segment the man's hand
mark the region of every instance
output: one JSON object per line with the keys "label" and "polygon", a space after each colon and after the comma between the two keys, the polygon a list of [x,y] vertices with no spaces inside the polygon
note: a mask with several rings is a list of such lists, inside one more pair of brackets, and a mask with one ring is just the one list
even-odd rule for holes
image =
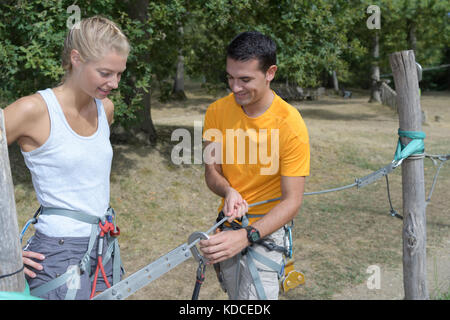
{"label": "man's hand", "polygon": [[220,232],[213,235],[207,240],[201,240],[199,243],[200,249],[204,257],[208,260],[208,264],[214,264],[225,260],[230,258],[234,256],[240,252],[249,245],[247,237],[247,233],[245,229],[241,229],[237,230],[229,230]]}
{"label": "man's hand", "polygon": [[[40,260],[44,260],[45,256],[39,253],[34,252],[30,251],[22,251],[23,259],[23,264],[33,268],[37,270],[42,270],[43,266],[33,260],[32,259],[32,258]],[[36,275],[36,274],[28,268],[24,268],[24,273],[30,277],[35,279]]]}
{"label": "man's hand", "polygon": [[[246,214],[248,210],[248,204],[242,197],[239,192],[233,189],[223,174],[220,162],[221,156],[216,154],[215,152],[209,155],[208,161],[205,161],[205,180],[209,189],[224,199],[224,205],[222,209],[226,217],[229,217],[228,221],[231,222],[236,218],[240,218]],[[220,143],[207,141],[205,144],[205,149],[211,146],[211,145],[216,147],[212,150],[217,150],[219,154],[222,147]]]}
{"label": "man's hand", "polygon": [[248,204],[236,190],[229,186],[225,195],[224,202],[223,211],[225,215],[229,217],[228,222],[232,222],[232,221],[245,215],[248,211]]}

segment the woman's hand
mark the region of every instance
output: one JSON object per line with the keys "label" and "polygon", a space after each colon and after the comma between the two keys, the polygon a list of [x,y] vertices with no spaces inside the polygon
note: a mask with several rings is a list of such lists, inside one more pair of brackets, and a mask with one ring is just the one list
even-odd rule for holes
{"label": "woman's hand", "polygon": [[[30,251],[22,251],[23,259],[23,264],[30,267],[35,269],[36,270],[43,270],[43,266],[39,263],[31,259],[45,260],[45,256],[39,253],[34,252]],[[35,273],[29,269],[25,267],[24,269],[24,273],[28,276],[32,278],[33,278],[37,277]]]}

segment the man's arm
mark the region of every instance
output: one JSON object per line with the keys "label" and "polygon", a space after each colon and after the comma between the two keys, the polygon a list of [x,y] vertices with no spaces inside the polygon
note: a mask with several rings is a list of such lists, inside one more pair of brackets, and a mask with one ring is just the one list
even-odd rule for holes
{"label": "man's arm", "polygon": [[259,232],[261,237],[264,237],[272,233],[291,221],[295,218],[301,206],[305,184],[305,177],[293,177],[281,176],[281,186],[282,196],[280,202],[259,220],[253,223],[252,226],[256,228]]}
{"label": "man's arm", "polygon": [[[224,199],[223,211],[225,215],[230,217],[228,221],[230,222],[245,215],[248,210],[248,206],[246,201],[242,197],[230,184],[224,176],[220,162],[220,155],[216,155],[213,151],[211,159],[206,159],[205,168],[205,180],[209,189],[216,194]],[[210,143],[217,144],[218,147],[212,150],[221,150],[221,145],[216,142],[211,142],[209,141],[205,143],[205,149]]]}
{"label": "man's arm", "polygon": [[[281,186],[282,196],[280,202],[259,220],[251,225],[260,231],[260,237],[264,237],[274,232],[290,221],[294,219],[302,203],[305,181],[305,177],[291,177],[281,176]],[[241,230],[225,231],[211,236],[209,240],[204,240],[200,241],[201,250],[210,264],[221,262],[232,257],[241,251],[250,244],[247,238],[247,233],[245,229],[239,229]]]}

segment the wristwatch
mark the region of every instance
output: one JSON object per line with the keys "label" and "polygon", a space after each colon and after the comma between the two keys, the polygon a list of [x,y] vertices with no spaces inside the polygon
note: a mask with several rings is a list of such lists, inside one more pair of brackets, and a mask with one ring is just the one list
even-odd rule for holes
{"label": "wristwatch", "polygon": [[249,241],[251,244],[258,243],[261,238],[260,239],[260,234],[258,230],[255,228],[251,226],[250,226],[245,227],[245,228],[247,232],[247,237]]}

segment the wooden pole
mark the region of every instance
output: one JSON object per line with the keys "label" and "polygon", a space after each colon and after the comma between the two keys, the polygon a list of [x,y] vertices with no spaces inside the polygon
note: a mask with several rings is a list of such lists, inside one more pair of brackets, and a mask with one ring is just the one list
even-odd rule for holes
{"label": "wooden pole", "polygon": [[[10,167],[4,122],[3,111],[0,107],[0,277],[9,274],[13,273],[21,269],[23,265],[22,258],[22,252],[19,239],[19,232],[17,220],[13,185]],[[25,280],[23,270],[11,276],[0,278],[0,291],[10,291],[21,292],[25,290]]]}
{"label": "wooden pole", "polygon": [[[402,162],[403,214],[403,275],[405,299],[412,300],[430,299],[427,288],[426,265],[426,216],[423,156],[414,159],[407,158]],[[414,52],[411,50],[396,52],[390,55],[390,63],[393,73],[397,98],[397,108],[399,115],[399,126],[402,131],[422,131],[422,121],[418,81]],[[403,145],[409,144],[410,139],[401,137]]]}

